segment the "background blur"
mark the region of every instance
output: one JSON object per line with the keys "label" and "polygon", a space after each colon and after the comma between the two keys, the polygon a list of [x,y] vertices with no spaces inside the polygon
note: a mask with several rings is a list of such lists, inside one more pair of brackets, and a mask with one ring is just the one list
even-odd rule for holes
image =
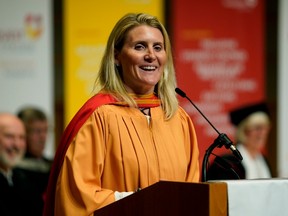
{"label": "background blur", "polygon": [[[272,167],[274,177],[288,177],[288,144],[287,124],[288,118],[288,101],[286,97],[288,77],[288,28],[287,24],[288,0],[204,0],[200,1],[182,0],[108,0],[104,1],[90,0],[25,0],[0,0],[0,111],[16,112],[23,106],[34,105],[44,110],[48,115],[51,127],[49,139],[45,154],[52,159],[64,128],[82,105],[92,95],[94,81],[109,33],[118,19],[128,12],[145,12],[156,16],[163,22],[169,33],[172,45],[178,85],[201,110],[220,132],[226,133],[233,142],[235,128],[229,123],[228,111],[239,106],[264,100],[270,108],[272,120],[272,130],[266,152]],[[191,105],[180,97],[181,104],[190,115],[194,122],[198,136],[201,160],[207,148],[218,135]]]}

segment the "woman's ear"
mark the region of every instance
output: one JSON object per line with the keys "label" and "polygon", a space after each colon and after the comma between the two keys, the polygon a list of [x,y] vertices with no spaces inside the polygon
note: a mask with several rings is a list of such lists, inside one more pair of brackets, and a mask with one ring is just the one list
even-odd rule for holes
{"label": "woman's ear", "polygon": [[115,49],[114,50],[114,59],[116,66],[120,66],[119,53],[119,51]]}

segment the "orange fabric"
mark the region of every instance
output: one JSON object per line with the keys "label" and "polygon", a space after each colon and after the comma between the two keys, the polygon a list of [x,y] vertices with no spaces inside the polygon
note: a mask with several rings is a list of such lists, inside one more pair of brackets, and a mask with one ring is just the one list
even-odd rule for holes
{"label": "orange fabric", "polygon": [[181,107],[174,117],[169,121],[165,121],[161,107],[151,108],[151,122],[148,124],[146,117],[137,109],[120,106],[110,105],[104,105],[99,107],[93,112],[82,126],[72,141],[67,150],[61,171],[58,178],[55,199],[55,215],[93,215],[94,211],[115,201],[114,192],[134,191],[138,188],[144,188],[160,180],[165,180],[191,182],[199,182],[199,164],[198,160],[199,154],[196,136],[193,125],[189,117]]}
{"label": "orange fabric", "polygon": [[[133,97],[137,104],[139,108],[155,107],[160,105],[160,99],[153,93],[146,95],[142,95],[130,94],[131,97]],[[126,106],[127,104],[123,102],[118,101],[118,102],[113,103],[115,104],[122,105]]]}
{"label": "orange fabric", "polygon": [[91,114],[97,107],[102,105],[111,103],[116,102],[115,98],[108,94],[99,94],[90,98],[81,108],[73,118],[65,130],[63,134],[59,145],[57,149],[51,169],[50,174],[48,186],[46,192],[43,196],[45,202],[43,214],[45,216],[49,216],[53,215],[55,198],[55,191],[57,178],[61,168],[66,153],[67,147],[68,149],[70,143],[79,129]]}
{"label": "orange fabric", "polygon": [[[51,171],[48,187],[46,193],[42,196],[45,201],[44,211],[44,215],[50,216],[53,215],[54,205],[55,199],[55,194],[56,182],[67,150],[72,140],[82,126],[83,124],[96,108],[102,105],[107,104],[115,104],[127,106],[127,104],[118,101],[111,95],[104,92],[96,95],[90,98],[81,108],[76,114],[71,121],[65,130],[61,139],[61,141],[57,149]],[[149,95],[142,95],[144,96],[136,95],[132,95],[135,99],[139,107],[153,107],[160,106],[160,101],[156,95],[151,94]]]}

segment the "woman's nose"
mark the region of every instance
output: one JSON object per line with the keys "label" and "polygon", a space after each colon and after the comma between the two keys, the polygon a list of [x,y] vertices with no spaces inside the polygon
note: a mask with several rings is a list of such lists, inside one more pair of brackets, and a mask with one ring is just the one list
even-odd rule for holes
{"label": "woman's nose", "polygon": [[145,60],[149,61],[153,61],[157,58],[156,57],[154,50],[149,49],[144,57]]}

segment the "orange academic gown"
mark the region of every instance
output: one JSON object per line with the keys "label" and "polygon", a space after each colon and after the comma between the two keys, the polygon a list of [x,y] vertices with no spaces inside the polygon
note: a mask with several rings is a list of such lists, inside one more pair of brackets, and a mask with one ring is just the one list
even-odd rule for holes
{"label": "orange academic gown", "polygon": [[168,121],[164,120],[163,112],[161,107],[157,107],[151,108],[151,119],[149,125],[145,116],[136,108],[129,108],[110,104],[98,107],[88,118],[83,124],[68,146],[60,172],[57,179],[57,183],[55,193],[55,204],[54,215],[93,215],[94,211],[115,201],[114,192],[134,191],[138,188],[144,188],[160,180],[165,180],[189,182],[199,182],[199,164],[198,160],[199,154],[196,136],[191,120],[185,111],[180,106],[174,117]]}

